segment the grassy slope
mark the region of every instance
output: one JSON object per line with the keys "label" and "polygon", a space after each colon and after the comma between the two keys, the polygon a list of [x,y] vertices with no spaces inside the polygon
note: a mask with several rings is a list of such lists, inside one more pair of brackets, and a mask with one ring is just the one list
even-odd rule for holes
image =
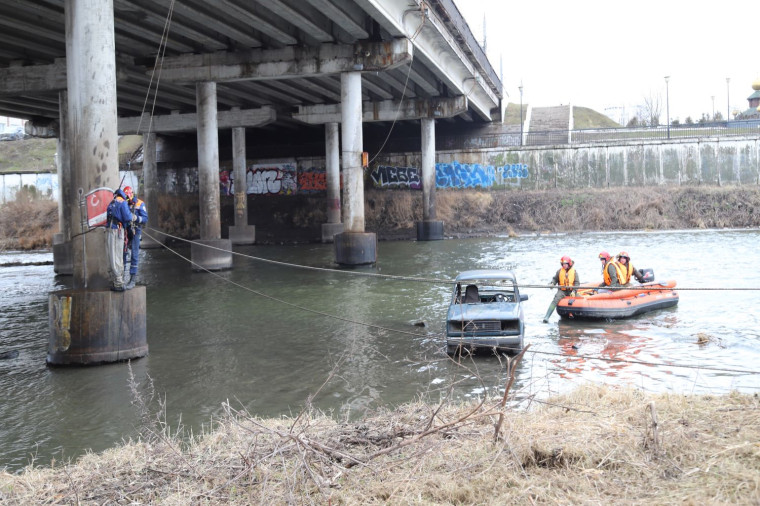
{"label": "grassy slope", "polygon": [[[0,142],[0,173],[23,173],[56,172],[56,165],[55,158],[57,147],[57,140],[53,138],[31,138],[26,140],[6,141]],[[131,135],[119,137],[119,154],[130,153],[140,148],[143,136]]]}

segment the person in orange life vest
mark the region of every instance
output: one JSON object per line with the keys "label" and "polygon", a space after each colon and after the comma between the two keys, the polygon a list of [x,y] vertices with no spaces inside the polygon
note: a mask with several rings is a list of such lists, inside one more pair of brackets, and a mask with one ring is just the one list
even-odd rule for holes
{"label": "person in orange life vest", "polygon": [[148,222],[148,215],[145,203],[136,196],[131,187],[127,186],[123,191],[127,197],[130,210],[136,217],[131,226],[127,227],[127,244],[124,250],[123,258],[126,272],[128,254],[130,258],[129,271],[130,276],[126,285],[126,289],[131,289],[135,286],[137,275],[142,227]]}
{"label": "person in orange life vest", "polygon": [[617,255],[618,277],[619,284],[622,286],[630,286],[630,282],[632,275],[640,283],[644,283],[646,280],[645,275],[639,270],[634,267],[630,262],[630,258],[627,252],[623,251]]}
{"label": "person in orange life vest", "polygon": [[599,287],[609,287],[607,286],[615,287],[620,286],[618,279],[618,268],[616,263],[607,251],[601,251],[598,258],[602,261],[602,272],[603,280]]}
{"label": "person in orange life vest", "polygon": [[551,285],[560,285],[543,319],[543,323],[548,323],[550,317],[554,311],[559,301],[566,296],[570,296],[575,292],[572,287],[580,285],[579,277],[574,268],[574,263],[568,255],[561,258],[561,267],[552,278]]}
{"label": "person in orange life vest", "polygon": [[107,236],[106,241],[109,270],[109,275],[111,279],[111,290],[118,291],[123,291],[126,289],[124,276],[123,257],[125,242],[125,229],[138,218],[130,210],[125,193],[120,188],[114,192],[114,197],[107,209],[107,215],[106,230]]}

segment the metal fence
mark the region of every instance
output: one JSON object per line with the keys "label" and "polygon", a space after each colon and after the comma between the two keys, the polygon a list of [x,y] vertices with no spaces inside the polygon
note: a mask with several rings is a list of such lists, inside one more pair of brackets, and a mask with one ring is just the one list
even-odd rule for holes
{"label": "metal fence", "polygon": [[437,141],[437,149],[447,150],[531,146],[563,145],[614,142],[689,139],[708,137],[722,137],[760,135],[760,120],[750,120],[684,125],[671,125],[669,130],[667,126],[650,127],[567,130],[535,131],[525,132],[522,140],[519,132],[454,136],[444,136]]}

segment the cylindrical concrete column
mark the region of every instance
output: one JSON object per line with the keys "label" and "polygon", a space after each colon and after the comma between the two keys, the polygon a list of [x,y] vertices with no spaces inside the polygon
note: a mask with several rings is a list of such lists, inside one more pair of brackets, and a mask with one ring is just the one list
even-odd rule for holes
{"label": "cylindrical concrete column", "polygon": [[144,249],[148,249],[160,247],[164,242],[166,237],[155,231],[159,229],[158,219],[159,213],[158,179],[156,157],[156,133],[147,133],[143,135],[143,170],[144,186],[142,192],[148,215],[147,229],[142,232],[140,247]]}
{"label": "cylindrical concrete column", "polygon": [[200,212],[200,239],[221,239],[219,172],[218,132],[217,116],[216,82],[201,82],[196,84],[198,160]]}
{"label": "cylindrical concrete column", "polygon": [[417,240],[438,240],[443,239],[443,222],[436,220],[435,191],[436,178],[435,167],[435,120],[431,118],[422,118],[421,123],[421,163],[423,198],[423,220],[417,223]]}
{"label": "cylindrical concrete column", "polygon": [[362,124],[361,73],[357,71],[341,73],[341,134],[343,178],[343,192],[344,198],[342,203],[344,232],[334,236],[336,259],[338,264],[355,265],[372,263],[376,262],[376,235],[372,233],[365,233],[362,153],[363,149]]}
{"label": "cylindrical concrete column", "polygon": [[145,289],[140,287],[124,292],[110,292],[109,265],[106,250],[106,233],[104,227],[88,229],[86,205],[80,203],[89,192],[103,187],[114,189],[119,188],[116,82],[113,0],[65,0],[65,7],[68,110],[64,138],[70,138],[70,181],[63,191],[64,205],[70,208],[69,226],[71,234],[74,282],[74,288],[50,293],[49,298],[49,334],[47,362],[56,365],[74,364],[81,365],[132,359],[148,354],[146,334]]}
{"label": "cylindrical concrete column", "polygon": [[342,154],[341,161],[343,169],[343,190],[344,194],[343,207],[343,219],[345,232],[364,232],[365,223],[364,218],[364,203],[362,157],[363,145],[362,122],[361,72],[343,72],[341,76],[341,113],[342,118],[341,133]]}
{"label": "cylindrical concrete column", "polygon": [[216,82],[201,82],[196,84],[198,164],[200,212],[200,240],[193,243],[191,247],[191,255],[194,270],[217,270],[232,268],[231,241],[221,239],[220,197],[219,174],[218,129],[217,115]]}
{"label": "cylindrical concrete column", "polygon": [[327,222],[322,225],[322,242],[325,243],[333,242],[335,235],[343,231],[343,226],[341,218],[340,179],[339,124],[335,122],[325,123],[325,139],[326,181],[327,215]]}
{"label": "cylindrical concrete column", "polygon": [[106,235],[104,229],[97,229],[86,234],[82,224],[86,222],[86,209],[78,203],[90,191],[103,186],[116,190],[119,185],[115,50],[112,0],[67,0],[65,4],[68,106],[68,131],[71,141],[71,175],[69,201],[64,203],[70,207],[70,225],[73,247],[74,288],[109,289],[110,283],[106,250]]}
{"label": "cylindrical concrete column", "polygon": [[234,185],[234,205],[235,209],[234,222],[234,226],[229,226],[229,238],[233,244],[253,244],[255,241],[255,227],[248,225],[248,213],[246,179],[246,151],[245,128],[241,127],[232,128],[233,175]]}
{"label": "cylindrical concrete column", "polygon": [[421,121],[421,153],[423,200],[423,220],[427,221],[436,219],[435,198],[435,120],[431,118],[423,118]]}
{"label": "cylindrical concrete column", "polygon": [[72,202],[71,191],[70,136],[67,123],[68,111],[68,103],[67,90],[62,90],[59,94],[59,136],[57,142],[57,154],[56,158],[59,189],[58,202],[59,226],[59,232],[53,236],[54,272],[59,275],[73,275],[71,232],[71,214]]}

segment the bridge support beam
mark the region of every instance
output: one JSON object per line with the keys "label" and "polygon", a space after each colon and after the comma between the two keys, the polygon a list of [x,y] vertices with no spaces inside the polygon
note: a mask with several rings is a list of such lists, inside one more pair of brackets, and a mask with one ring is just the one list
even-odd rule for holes
{"label": "bridge support beam", "polygon": [[377,259],[377,243],[376,234],[365,232],[362,154],[363,149],[362,120],[361,73],[357,71],[341,73],[342,123],[341,133],[342,141],[343,190],[344,194],[343,216],[344,232],[334,236],[335,253],[336,263],[346,265],[358,265],[375,263]]}
{"label": "bridge support beam", "polygon": [[422,118],[421,123],[421,158],[423,201],[423,220],[416,223],[418,241],[443,240],[443,222],[436,220],[435,187],[435,120],[431,118]]}
{"label": "bridge support beam", "polygon": [[165,236],[158,232],[159,228],[158,223],[159,210],[158,203],[158,180],[156,158],[156,134],[152,132],[143,135],[143,168],[144,186],[142,190],[148,214],[148,222],[147,226],[150,230],[144,230],[141,237],[141,241],[140,245],[142,249],[152,249],[161,247],[165,241]]}
{"label": "bridge support beam", "polygon": [[335,235],[343,232],[343,225],[341,221],[341,210],[340,187],[339,124],[336,122],[325,123],[326,165],[327,218],[327,222],[322,224],[322,243],[333,243]]}
{"label": "bridge support beam", "polygon": [[144,356],[148,351],[145,320],[145,289],[141,287],[125,292],[111,292],[106,247],[106,235],[104,227],[87,230],[87,209],[79,203],[89,191],[102,187],[117,188],[119,184],[115,54],[113,0],[66,0],[64,5],[66,30],[68,104],[64,139],[70,138],[70,180],[62,193],[64,206],[70,206],[62,215],[69,218],[69,227],[72,237],[73,288],[50,293],[49,298],[49,337],[47,362],[54,365],[91,364],[131,359]]}
{"label": "bridge support beam", "polygon": [[197,132],[200,214],[200,240],[191,244],[191,258],[194,270],[220,270],[232,268],[231,240],[221,238],[220,198],[219,185],[219,162],[217,116],[216,82],[197,82],[196,89],[197,115],[198,119]]}
{"label": "bridge support beam", "polygon": [[233,245],[238,245],[253,244],[255,241],[255,226],[248,224],[247,188],[246,187],[246,157],[245,128],[240,127],[232,128],[233,173],[234,187],[234,225],[229,227],[229,239]]}
{"label": "bridge support beam", "polygon": [[54,272],[58,275],[73,275],[73,254],[71,240],[71,194],[70,136],[67,127],[67,116],[68,112],[67,91],[59,91],[59,137],[57,143],[57,172],[59,179],[58,213],[59,217],[59,233],[53,235],[53,254]]}

